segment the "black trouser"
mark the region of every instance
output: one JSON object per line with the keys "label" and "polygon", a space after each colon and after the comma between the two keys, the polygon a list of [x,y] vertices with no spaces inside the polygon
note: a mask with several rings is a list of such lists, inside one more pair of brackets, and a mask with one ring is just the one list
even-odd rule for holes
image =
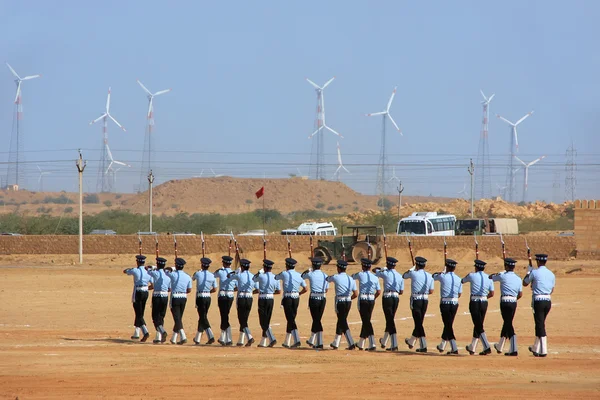
{"label": "black trouser", "polygon": [[258,299],[258,309],[259,321],[262,331],[262,337],[268,337],[267,332],[269,328],[273,310],[274,304],[274,299]]}
{"label": "black trouser", "polygon": [[183,329],[183,325],[182,320],[187,300],[187,298],[171,298],[171,311],[174,321],[174,325],[173,332],[178,332],[179,330]]}
{"label": "black trouser", "polygon": [[148,297],[148,291],[136,291],[135,295],[135,299],[133,303],[133,306],[135,314],[134,326],[139,328],[145,325],[144,314],[146,304]]}
{"label": "black trouser", "polygon": [[417,338],[426,336],[423,324],[428,305],[428,300],[419,300],[411,298],[411,307],[412,315],[414,322],[414,328],[412,336]]}
{"label": "black trouser", "polygon": [[203,333],[206,329],[210,328],[210,324],[208,320],[208,313],[211,303],[211,297],[196,297],[196,303],[197,311],[199,316],[198,325],[198,331]]}
{"label": "black trouser", "polygon": [[371,318],[375,302],[374,300],[359,300],[359,312],[361,319],[362,324],[361,328],[360,337],[365,339],[374,334],[373,325],[372,327]]}
{"label": "black trouser", "polygon": [[168,297],[166,296],[162,297],[158,296],[152,296],[152,317],[153,323],[155,328],[158,329],[159,326],[164,325],[164,320],[166,313],[168,305]]}
{"label": "black trouser", "polygon": [[535,335],[538,337],[542,337],[546,336],[545,323],[546,318],[551,309],[551,301],[547,300],[541,301],[534,301],[533,306],[534,313],[535,331]]}
{"label": "black trouser", "polygon": [[248,328],[248,321],[252,306],[253,301],[253,297],[238,297],[237,300],[237,305],[236,303],[239,324],[240,326],[238,331],[243,332],[245,328]]}
{"label": "black trouser", "polygon": [[441,338],[448,341],[456,339],[454,333],[453,328],[453,324],[458,308],[458,304],[448,304],[440,303],[440,310],[444,326]]}
{"label": "black trouser", "polygon": [[503,320],[503,324],[500,337],[510,338],[515,335],[513,324],[514,315],[515,315],[517,307],[517,302],[500,302],[500,309]]}
{"label": "black trouser", "polygon": [[336,329],[336,335],[343,335],[349,328],[347,320],[348,315],[350,311],[352,303],[351,301],[341,301],[336,303],[337,320]]}
{"label": "black trouser", "polygon": [[292,331],[297,329],[296,321],[297,312],[299,304],[299,298],[284,297],[282,300],[282,303],[284,310],[285,317],[287,322],[286,331],[287,333],[291,333]]}
{"label": "black trouser", "polygon": [[386,325],[385,332],[391,335],[397,333],[396,327],[394,319],[396,314],[399,302],[399,297],[383,297],[382,301],[382,305],[383,311],[386,321]]}
{"label": "black trouser", "polygon": [[229,315],[233,302],[233,297],[220,296],[218,299],[218,306],[221,318],[220,329],[224,331],[225,330],[230,327],[229,319]]}
{"label": "black trouser", "polygon": [[478,338],[481,334],[485,332],[484,327],[484,322],[488,306],[488,301],[470,301],[469,305],[469,309],[474,327],[472,338]]}
{"label": "black trouser", "polygon": [[311,330],[312,333],[322,332],[323,330],[322,322],[321,322],[324,312],[326,304],[326,298],[321,299],[317,299],[309,298],[309,308],[312,319],[312,323]]}

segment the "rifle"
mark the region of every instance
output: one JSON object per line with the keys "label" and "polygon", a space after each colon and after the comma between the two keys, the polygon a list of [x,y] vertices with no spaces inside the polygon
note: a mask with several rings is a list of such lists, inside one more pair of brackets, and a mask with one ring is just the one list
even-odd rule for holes
{"label": "rifle", "polygon": [[309,232],[310,248],[310,258],[311,260],[314,256],[313,245],[313,238],[311,234]]}
{"label": "rifle", "polygon": [[205,255],[205,241],[204,236],[202,230],[201,232],[201,244],[202,256],[204,259]]}
{"label": "rifle", "polygon": [[267,243],[265,235],[263,235],[263,260],[266,260],[267,258]]}
{"label": "rifle", "polygon": [[286,232],[287,245],[288,253],[288,255],[291,259],[292,258],[291,241],[290,243],[289,237]]}
{"label": "rifle", "polygon": [[237,269],[239,265],[240,258],[239,253],[239,248],[238,243],[232,231],[231,232],[231,238],[233,239],[235,247],[235,262],[234,267]]}
{"label": "rifle", "polygon": [[371,251],[371,247],[368,233],[366,236],[367,246],[367,257],[370,261],[371,259],[372,254]]}
{"label": "rifle", "polygon": [[175,258],[178,258],[178,253],[177,244],[176,235],[173,235],[174,245]]}
{"label": "rifle", "polygon": [[502,252],[503,260],[507,258],[506,257],[505,243],[503,239],[501,232],[500,234],[500,238],[501,242]]}
{"label": "rifle", "polygon": [[528,245],[527,239],[525,237],[525,244],[527,249],[528,263],[529,267],[528,268],[528,274],[533,268],[531,254],[531,250],[529,246]]}
{"label": "rifle", "polygon": [[231,236],[229,239],[228,255],[229,256],[231,256],[232,244],[232,242],[233,240]]}
{"label": "rifle", "polygon": [[408,242],[408,245],[410,253],[412,263],[413,267],[415,265],[415,261],[413,253],[412,245],[409,237],[407,233],[406,237]]}
{"label": "rifle", "polygon": [[478,242],[476,238],[476,233],[474,236],[475,243],[475,247],[476,259],[479,259],[479,253]]}
{"label": "rifle", "polygon": [[386,260],[387,260],[388,254],[387,244],[385,232],[384,226],[382,224],[383,245],[384,243],[384,252]]}
{"label": "rifle", "polygon": [[344,242],[344,237],[342,232],[341,244],[342,248],[342,252],[341,256],[342,260],[346,261],[345,247]]}
{"label": "rifle", "polygon": [[160,257],[159,256],[159,246],[158,237],[156,234],[155,239],[155,250],[156,258]]}
{"label": "rifle", "polygon": [[142,255],[142,242],[141,237],[138,233],[138,239],[139,251],[139,255]]}
{"label": "rifle", "polygon": [[447,245],[446,236],[444,236],[444,273],[446,272],[446,268],[447,252]]}

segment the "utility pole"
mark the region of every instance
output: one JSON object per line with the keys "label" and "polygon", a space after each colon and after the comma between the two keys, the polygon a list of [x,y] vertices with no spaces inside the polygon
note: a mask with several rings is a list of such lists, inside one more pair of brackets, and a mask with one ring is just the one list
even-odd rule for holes
{"label": "utility pole", "polygon": [[475,217],[474,216],[474,169],[474,165],[472,159],[470,159],[470,167],[469,165],[468,171],[470,175],[470,186],[471,206],[471,218]]}
{"label": "utility pole", "polygon": [[566,152],[565,179],[565,199],[568,201],[575,201],[576,195],[576,186],[577,182],[576,175],[577,167],[575,159],[577,155],[577,151],[574,147],[573,140],[570,145]]}
{"label": "utility pole", "polygon": [[401,181],[400,180],[399,185],[397,188],[398,194],[398,214],[397,212],[398,222],[400,219],[400,211],[402,203],[402,193],[404,190],[404,188]]}
{"label": "utility pole", "polygon": [[152,222],[153,214],[153,188],[154,176],[152,170],[150,170],[150,171],[147,178],[149,183],[149,232],[153,232],[153,220]]}
{"label": "utility pole", "polygon": [[78,170],[79,186],[79,264],[83,264],[83,207],[82,209],[83,201],[83,173],[86,166],[86,161],[83,161],[82,157],[81,150],[78,150],[79,154],[79,159],[75,162]]}

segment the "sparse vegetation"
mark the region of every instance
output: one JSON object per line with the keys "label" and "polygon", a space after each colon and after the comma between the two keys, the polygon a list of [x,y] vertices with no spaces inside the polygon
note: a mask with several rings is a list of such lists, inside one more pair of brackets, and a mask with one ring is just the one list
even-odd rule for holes
{"label": "sparse vegetation", "polygon": [[115,199],[120,199],[122,196],[122,194],[116,194],[115,197]]}
{"label": "sparse vegetation", "polygon": [[332,211],[336,209],[336,207],[332,205],[332,206],[327,207],[328,212],[329,211]]}
{"label": "sparse vegetation", "polygon": [[52,208],[48,207],[40,206],[42,207],[37,208],[37,212],[40,213],[44,214],[49,213],[52,211]]}
{"label": "sparse vegetation", "polygon": [[171,205],[172,210],[173,209],[175,209],[179,208],[179,204],[173,203]]}
{"label": "sparse vegetation", "polygon": [[338,204],[337,207],[337,209],[342,209],[343,207],[343,205],[342,204]]}
{"label": "sparse vegetation", "polygon": [[325,206],[325,204],[320,202],[316,204],[315,207],[315,208],[320,209],[324,208]]}
{"label": "sparse vegetation", "polygon": [[106,200],[102,203],[107,207],[111,207],[112,205],[112,201],[108,200]]}
{"label": "sparse vegetation", "polygon": [[386,198],[380,198],[377,203],[377,206],[382,208],[387,211],[388,210],[393,206],[393,202]]}
{"label": "sparse vegetation", "polygon": [[47,196],[43,199],[42,203],[47,204],[51,204],[49,203],[56,204],[72,204],[75,202],[63,194],[61,194],[61,195],[57,197]]}
{"label": "sparse vegetation", "polygon": [[253,204],[253,200],[252,199],[248,199],[244,202],[249,205]]}
{"label": "sparse vegetation", "polygon": [[72,213],[73,211],[73,207],[69,207],[71,206],[67,207],[64,210],[65,213]]}
{"label": "sparse vegetation", "polygon": [[86,194],[84,195],[82,200],[84,204],[97,204],[100,202],[99,197],[98,195],[94,193],[89,193],[91,194]]}

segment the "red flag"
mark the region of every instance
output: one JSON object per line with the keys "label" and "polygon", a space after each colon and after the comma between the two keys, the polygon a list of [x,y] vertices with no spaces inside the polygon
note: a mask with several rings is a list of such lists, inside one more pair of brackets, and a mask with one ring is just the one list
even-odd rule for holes
{"label": "red flag", "polygon": [[257,198],[257,199],[261,198],[264,194],[264,186],[260,188],[255,194]]}

